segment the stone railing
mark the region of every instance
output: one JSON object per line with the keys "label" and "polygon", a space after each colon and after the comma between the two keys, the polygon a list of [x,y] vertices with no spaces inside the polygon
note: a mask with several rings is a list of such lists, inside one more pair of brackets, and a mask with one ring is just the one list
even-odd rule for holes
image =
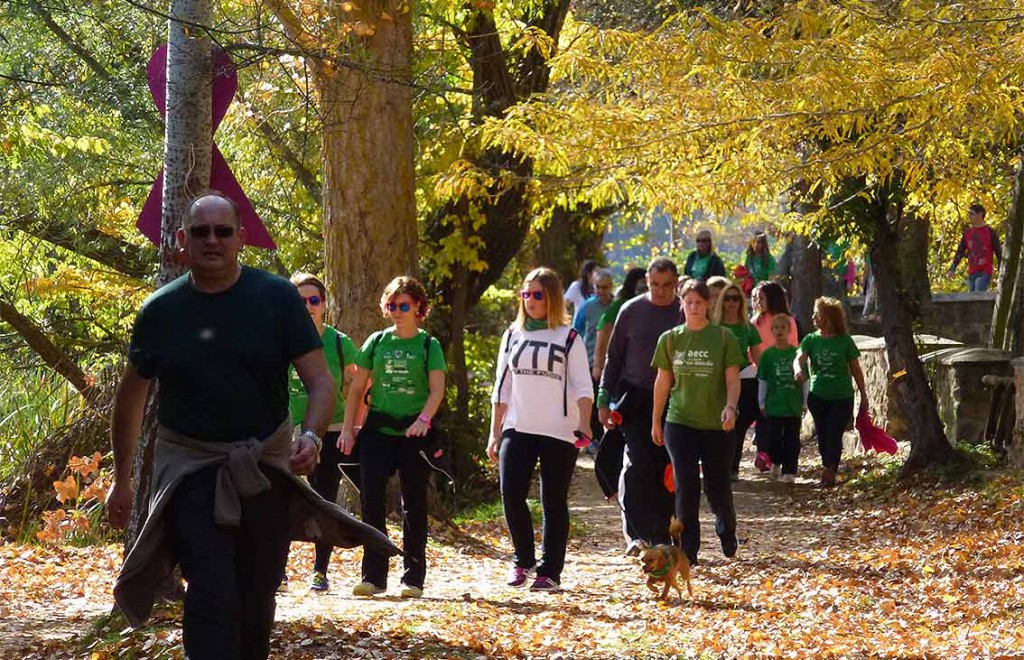
{"label": "stone railing", "polygon": [[[994,292],[970,293],[938,293],[933,295],[934,313],[943,336],[970,346],[983,346],[987,344],[990,332],[996,294]],[[863,297],[856,296],[849,298],[851,310],[851,327],[857,332],[867,335],[881,335],[881,330],[876,319],[866,321],[860,318],[863,307]]]}
{"label": "stone railing", "polygon": [[[932,385],[939,412],[951,442],[983,443],[985,429],[992,392],[982,384],[982,377],[989,374],[1009,376],[1011,371],[1009,354],[1001,350],[967,347],[955,341],[931,335],[917,335],[918,349]],[[906,439],[908,423],[895,398],[894,375],[889,367],[883,338],[855,336],[855,340],[861,351],[861,362],[869,394],[871,414],[874,420],[885,428],[888,433],[900,440]]]}

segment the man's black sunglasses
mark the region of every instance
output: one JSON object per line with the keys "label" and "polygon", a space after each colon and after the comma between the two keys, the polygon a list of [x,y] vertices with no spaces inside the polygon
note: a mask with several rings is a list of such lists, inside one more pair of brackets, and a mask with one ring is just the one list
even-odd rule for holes
{"label": "man's black sunglasses", "polygon": [[196,239],[204,239],[209,237],[212,229],[213,236],[222,239],[230,238],[234,235],[236,228],[230,225],[197,225],[189,227],[188,231],[190,236]]}

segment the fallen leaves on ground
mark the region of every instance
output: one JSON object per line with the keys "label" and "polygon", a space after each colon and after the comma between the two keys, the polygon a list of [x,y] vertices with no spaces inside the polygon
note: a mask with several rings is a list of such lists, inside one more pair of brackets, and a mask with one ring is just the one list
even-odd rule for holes
{"label": "fallen leaves on ground", "polygon": [[[399,599],[400,560],[393,560],[388,594],[363,600],[349,595],[359,576],[360,550],[335,551],[328,576],[333,589],[327,594],[310,593],[306,585],[313,557],[310,544],[293,544],[289,567],[290,591],[279,596],[272,657],[290,658],[562,657],[567,658],[655,657],[990,657],[1024,655],[1024,491],[1016,474],[1003,474],[980,489],[903,488],[879,493],[846,487],[822,492],[805,479],[791,488],[748,474],[735,488],[742,546],[735,561],[721,557],[708,512],[703,512],[701,565],[694,570],[694,600],[658,603],[644,586],[636,559],[624,558],[617,509],[601,499],[588,464],[581,463],[573,485],[573,516],[584,523],[571,540],[561,594],[533,593],[504,586],[511,550],[502,520],[474,523],[460,530],[436,526],[428,552],[429,569],[424,599]],[[8,546],[0,549],[0,621],[47,615],[53,622],[67,619],[77,601],[80,614],[109,610],[109,590],[120,555],[114,548],[73,549]],[[163,607],[155,624],[140,631],[122,630],[124,623],[114,617],[101,628],[74,638],[47,638],[41,627],[19,647],[5,642],[0,648],[18,657],[117,657],[132,648],[143,657],[180,658],[180,608]]]}

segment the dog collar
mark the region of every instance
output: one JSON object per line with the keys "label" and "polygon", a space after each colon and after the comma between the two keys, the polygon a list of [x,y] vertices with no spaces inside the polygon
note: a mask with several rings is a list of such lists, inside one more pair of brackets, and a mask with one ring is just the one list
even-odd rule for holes
{"label": "dog collar", "polygon": [[663,568],[656,571],[652,571],[648,574],[653,577],[658,578],[665,577],[671,568],[671,555],[669,549],[663,547],[661,551],[667,561]]}

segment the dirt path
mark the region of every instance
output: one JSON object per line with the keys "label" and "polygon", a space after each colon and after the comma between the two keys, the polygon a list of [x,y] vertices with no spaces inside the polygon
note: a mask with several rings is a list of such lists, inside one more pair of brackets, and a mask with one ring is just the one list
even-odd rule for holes
{"label": "dirt path", "polygon": [[[804,451],[805,469],[796,485],[782,485],[754,472],[748,455],[735,491],[741,548],[735,560],[722,558],[710,514],[703,508],[701,565],[693,571],[694,599],[656,603],[644,585],[637,559],[624,557],[618,509],[601,497],[589,458],[579,460],[570,498],[574,523],[561,594],[534,593],[504,586],[512,549],[500,519],[470,523],[458,531],[439,526],[431,531],[425,596],[417,601],[397,598],[399,562],[394,559],[388,593],[368,600],[349,595],[359,576],[360,550],[336,551],[330,567],[331,592],[311,593],[305,584],[312,566],[312,545],[293,544],[289,565],[289,591],[279,597],[273,658],[479,658],[842,657],[1024,657],[1024,496],[1011,476],[994,491],[898,491],[867,501],[847,486],[824,494],[813,485],[813,452]],[[89,656],[72,637],[110,609],[110,588],[119,559],[117,548],[61,549],[0,547],[0,657],[28,659]],[[111,639],[91,658],[119,657],[132,649],[141,657],[180,658],[180,606],[161,609],[152,626],[130,634],[114,621],[105,632]]]}

